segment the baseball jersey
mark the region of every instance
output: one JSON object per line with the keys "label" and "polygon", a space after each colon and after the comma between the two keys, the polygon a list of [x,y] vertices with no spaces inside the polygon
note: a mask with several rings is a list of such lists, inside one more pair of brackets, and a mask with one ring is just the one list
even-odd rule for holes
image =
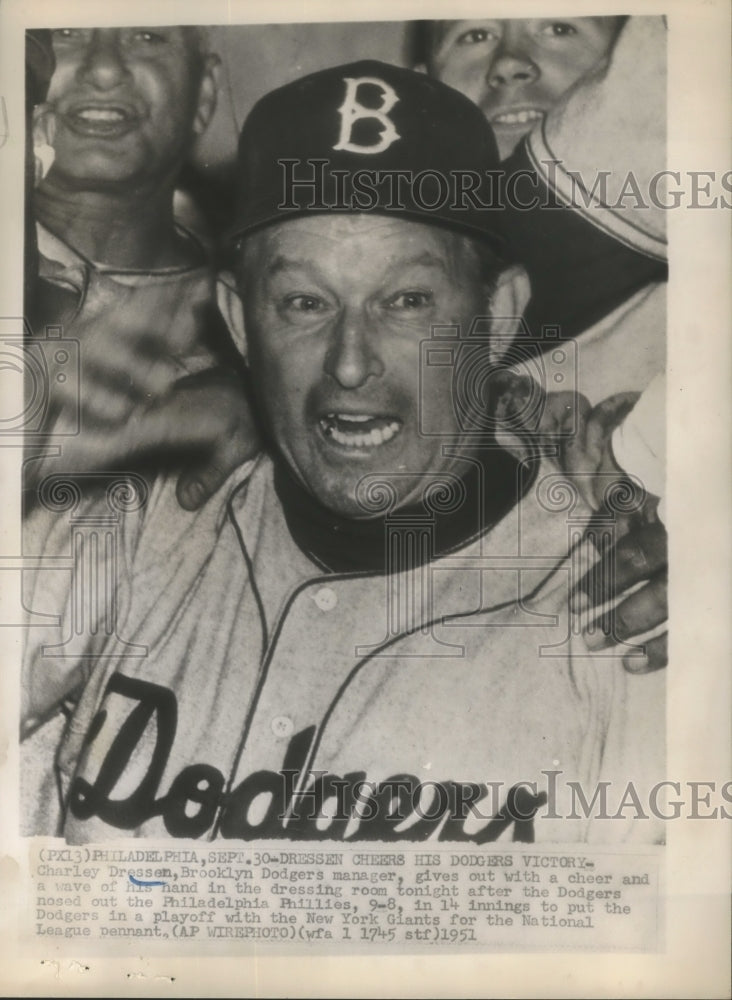
{"label": "baseball jersey", "polygon": [[[490,530],[451,553],[413,567],[401,551],[429,542],[430,520],[398,527],[391,573],[325,573],[298,549],[289,534],[273,484],[272,462],[264,456],[240,469],[199,513],[179,509],[171,482],[159,481],[145,504],[121,518],[115,552],[118,582],[112,627],[89,623],[84,653],[69,661],[53,659],[52,630],[39,630],[26,650],[27,715],[41,717],[65,686],[82,684],[82,694],[72,709],[56,762],[62,802],[41,802],[33,833],[62,833],[71,843],[125,836],[407,842],[563,841],[659,838],[657,826],[616,810],[629,781],[639,790],[660,779],[663,747],[663,676],[628,676],[616,650],[590,656],[568,609],[568,592],[587,549],[579,539],[588,521],[578,495],[550,465],[543,467],[512,511]],[[601,782],[609,782],[610,803],[602,816],[585,816],[576,789],[589,801]],[[50,771],[50,760],[32,751],[43,727],[28,742],[25,767]],[[66,640],[80,609],[72,597],[61,626]]]}

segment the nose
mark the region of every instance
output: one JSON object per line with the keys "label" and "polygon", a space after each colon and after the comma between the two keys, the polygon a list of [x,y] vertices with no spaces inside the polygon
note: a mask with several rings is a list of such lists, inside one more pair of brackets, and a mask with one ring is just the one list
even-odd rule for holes
{"label": "nose", "polygon": [[519,41],[505,36],[488,72],[488,82],[491,87],[497,89],[515,84],[525,84],[535,81],[540,75],[539,69]]}
{"label": "nose", "polygon": [[370,326],[367,317],[362,314],[354,314],[346,312],[335,325],[324,363],[324,371],[334,379],[343,389],[355,389],[361,387],[371,376],[378,377],[383,375],[385,369],[374,340],[375,332]]}
{"label": "nose", "polygon": [[102,91],[111,90],[120,84],[129,73],[120,44],[119,36],[114,29],[95,29],[92,33],[77,74],[85,81],[91,82],[95,88]]}

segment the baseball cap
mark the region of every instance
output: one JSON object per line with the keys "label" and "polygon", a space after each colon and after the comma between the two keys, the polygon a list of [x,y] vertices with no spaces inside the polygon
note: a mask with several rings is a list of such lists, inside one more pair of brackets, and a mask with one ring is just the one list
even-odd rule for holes
{"label": "baseball cap", "polygon": [[458,91],[423,74],[371,59],[319,71],[271,91],[254,106],[242,129],[238,149],[236,210],[229,236],[234,240],[253,230],[295,216],[313,213],[376,212],[452,227],[486,239],[499,251],[504,243],[500,232],[499,185],[500,162],[493,132],[478,108]]}

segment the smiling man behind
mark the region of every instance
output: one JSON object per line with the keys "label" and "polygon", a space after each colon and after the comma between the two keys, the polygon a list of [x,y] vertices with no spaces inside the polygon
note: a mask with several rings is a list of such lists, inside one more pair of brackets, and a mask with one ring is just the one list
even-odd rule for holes
{"label": "smiling man behind", "polygon": [[58,29],[52,33],[56,66],[47,97],[56,121],[54,165],[36,193],[36,209],[40,222],[86,258],[110,266],[142,270],[201,263],[201,248],[174,225],[173,196],[178,175],[196,137],[206,129],[215,108],[218,57],[207,50],[206,32],[192,27],[132,28]]}
{"label": "smiling man behind", "polygon": [[[67,319],[67,331],[80,344],[80,384],[48,380],[53,389],[45,431],[62,451],[46,461],[40,451],[26,463],[27,508],[39,505],[38,483],[49,473],[74,473],[169,462],[185,467],[179,496],[186,505],[202,502],[201,481],[222,479],[216,466],[241,419],[249,423],[238,371],[241,364],[216,307],[217,275],[208,248],[176,219],[174,200],[178,175],[197,137],[206,129],[215,111],[219,57],[210,51],[208,30],[196,27],[63,28],[52,31],[55,66],[46,101],[36,110],[36,131],[53,155],[50,167],[34,194],[41,277],[75,291],[78,301],[75,314]],[[207,372],[193,384],[177,385],[180,380],[201,371]]]}
{"label": "smiling man behind", "polygon": [[429,74],[454,87],[477,104],[493,127],[502,161],[507,158],[523,136],[532,129],[573,85],[605,62],[625,18],[611,17],[484,19],[424,22],[421,27],[420,52],[416,54],[417,61],[423,63]]}

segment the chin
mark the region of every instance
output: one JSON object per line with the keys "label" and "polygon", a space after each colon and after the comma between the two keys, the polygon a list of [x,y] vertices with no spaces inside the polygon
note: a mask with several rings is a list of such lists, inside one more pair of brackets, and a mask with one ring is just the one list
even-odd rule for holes
{"label": "chin", "polygon": [[319,490],[311,491],[316,500],[324,507],[337,516],[350,519],[362,519],[374,516],[372,512],[366,511],[356,498],[355,493],[346,494]]}
{"label": "chin", "polygon": [[497,139],[499,158],[501,161],[505,161],[516,149],[526,135],[528,135],[531,130],[527,130],[527,132],[517,137],[513,137],[502,141]]}
{"label": "chin", "polygon": [[122,185],[134,179],[136,175],[120,168],[119,164],[106,162],[84,169],[81,164],[76,164],[67,171],[60,165],[54,176],[62,181],[67,187],[81,191],[114,192]]}

